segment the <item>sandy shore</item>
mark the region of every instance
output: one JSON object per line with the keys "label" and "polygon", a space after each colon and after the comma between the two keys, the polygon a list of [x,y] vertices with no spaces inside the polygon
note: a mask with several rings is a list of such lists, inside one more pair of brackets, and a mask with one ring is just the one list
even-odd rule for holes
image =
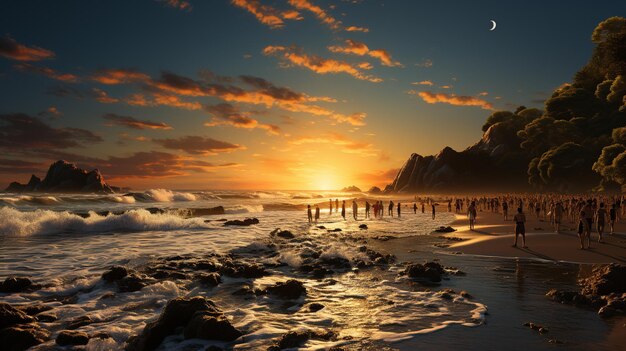
{"label": "sandy shore", "polygon": [[565,220],[560,233],[556,235],[549,221],[536,220],[535,216],[527,215],[526,231],[527,249],[521,248],[522,244],[520,235],[517,248],[512,246],[514,239],[514,225],[512,221],[504,221],[501,214],[489,212],[479,212],[476,225],[473,231],[469,231],[469,223],[466,216],[458,215],[455,221],[450,225],[458,231],[446,234],[443,236],[463,239],[463,241],[453,243],[447,250],[464,254],[507,257],[537,258],[554,261],[562,261],[582,263],[626,263],[626,219],[617,224],[615,230],[617,234],[611,235],[604,234],[604,243],[597,243],[598,233],[592,233],[591,250],[579,250],[580,242],[575,229],[576,224]]}

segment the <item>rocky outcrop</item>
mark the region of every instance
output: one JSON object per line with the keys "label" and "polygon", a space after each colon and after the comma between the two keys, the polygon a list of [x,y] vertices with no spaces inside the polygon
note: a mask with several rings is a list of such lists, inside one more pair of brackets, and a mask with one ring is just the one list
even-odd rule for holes
{"label": "rocky outcrop", "polygon": [[10,192],[59,192],[82,193],[114,193],[115,189],[107,184],[100,172],[96,169],[89,171],[84,170],[71,163],[61,160],[51,165],[44,179],[41,180],[33,174],[28,184],[21,184],[17,182],[11,183],[5,191]]}
{"label": "rocky outcrop", "polygon": [[49,336],[49,332],[44,329],[35,323],[36,318],[30,316],[25,312],[5,303],[0,303],[0,343],[2,350],[25,350],[31,347],[45,342]]}
{"label": "rocky outcrop", "polygon": [[529,160],[519,147],[519,139],[503,123],[496,123],[487,130],[479,142],[463,151],[458,152],[447,146],[436,155],[430,156],[423,156],[415,153],[411,155],[399,171],[394,181],[385,188],[386,193],[407,193],[428,191],[451,192],[469,189],[476,190],[523,190],[527,188],[526,169]]}
{"label": "rocky outcrop", "polygon": [[356,186],[352,185],[352,186],[345,187],[340,191],[345,192],[349,192],[353,193],[357,192],[361,192],[361,189]]}

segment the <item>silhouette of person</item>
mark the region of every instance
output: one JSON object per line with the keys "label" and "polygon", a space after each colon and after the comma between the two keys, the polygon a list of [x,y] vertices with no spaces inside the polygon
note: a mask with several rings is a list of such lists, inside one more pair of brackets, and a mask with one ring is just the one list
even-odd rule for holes
{"label": "silhouette of person", "polygon": [[598,242],[602,242],[603,238],[603,235],[605,227],[605,221],[607,217],[607,211],[606,211],[604,203],[600,203],[598,210],[596,212],[596,226],[599,236]]}
{"label": "silhouette of person", "polygon": [[397,204],[397,213],[399,219],[401,216],[401,204],[399,201]]}
{"label": "silhouette of person", "polygon": [[335,212],[338,212],[339,206],[339,204],[338,199],[335,199]]}
{"label": "silhouette of person", "polygon": [[342,203],[341,211],[341,215],[345,221],[346,218],[345,217],[346,212],[345,205],[345,200],[343,200]]}
{"label": "silhouette of person", "polygon": [[431,206],[432,208],[432,219],[435,220],[436,212],[436,204],[434,203],[433,202]]}
{"label": "silhouette of person", "polygon": [[354,200],[352,201],[353,217],[355,221],[358,220],[358,206],[356,200]]}
{"label": "silhouette of person", "polygon": [[615,222],[617,217],[616,208],[615,204],[612,204],[609,212],[610,228],[610,234],[614,234],[614,228]]}
{"label": "silhouette of person", "polygon": [[393,201],[390,201],[388,207],[388,214],[392,217],[393,217],[393,213],[394,205]]}
{"label": "silhouette of person", "polygon": [[518,208],[517,210],[517,214],[515,215],[513,219],[515,223],[515,240],[513,246],[513,247],[517,247],[518,236],[522,234],[523,244],[523,248],[527,248],[526,244],[525,235],[525,226],[526,218],[523,212],[522,213],[522,208]]}
{"label": "silhouette of person", "polygon": [[425,203],[423,202],[421,202],[421,212],[424,213],[425,213]]}
{"label": "silhouette of person", "polygon": [[331,198],[329,201],[329,215],[332,214],[333,206],[333,202]]}
{"label": "silhouette of person", "polygon": [[311,223],[313,219],[312,211],[311,210],[311,206],[309,205],[307,205],[307,212],[308,218],[308,222]]}
{"label": "silhouette of person", "polygon": [[365,203],[365,218],[369,218],[370,216],[370,204],[367,200]]}
{"label": "silhouette of person", "polygon": [[416,203],[414,203],[413,208],[414,214],[418,213],[417,212],[417,208],[418,208]]}
{"label": "silhouette of person", "polygon": [[315,208],[315,223],[317,223],[320,217],[320,209],[318,205],[316,205]]}

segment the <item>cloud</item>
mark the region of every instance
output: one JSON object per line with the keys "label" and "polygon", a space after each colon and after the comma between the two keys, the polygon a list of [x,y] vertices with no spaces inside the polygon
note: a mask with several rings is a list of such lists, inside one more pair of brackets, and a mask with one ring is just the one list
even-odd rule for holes
{"label": "cloud", "polygon": [[25,72],[29,72],[43,75],[53,79],[65,82],[72,83],[78,82],[79,79],[77,75],[66,73],[61,73],[53,69],[47,67],[43,67],[35,66],[31,64],[27,63],[19,63],[13,66],[18,70]]}
{"label": "cloud", "polygon": [[107,92],[98,88],[92,88],[91,91],[91,96],[93,97],[99,102],[106,104],[110,104],[119,102],[119,99],[109,96]]}
{"label": "cloud", "polygon": [[426,59],[419,63],[417,63],[414,65],[418,67],[429,68],[433,66],[433,61],[429,59]]}
{"label": "cloud", "polygon": [[192,101],[194,102],[185,101],[181,99],[176,95],[159,93],[152,93],[153,100],[153,104],[189,110],[200,110],[203,106],[198,102]]}
{"label": "cloud", "polygon": [[62,112],[58,110],[56,106],[51,106],[45,110],[38,113],[38,116],[42,116],[44,117],[46,116],[52,118],[56,118],[62,116],[63,114]]}
{"label": "cloud", "polygon": [[8,35],[0,37],[0,56],[19,61],[39,61],[52,58],[55,56],[54,52],[38,47],[29,47],[18,43]]}
{"label": "cloud", "polygon": [[416,95],[420,97],[424,101],[429,104],[441,103],[448,104],[456,106],[476,106],[486,110],[494,110],[493,105],[485,100],[476,97],[470,96],[459,96],[454,94],[438,93],[434,93],[426,91],[422,92],[417,92],[412,90],[407,93],[412,95]]}
{"label": "cloud", "polygon": [[84,143],[89,144],[103,141],[101,137],[88,130],[76,128],[55,128],[43,122],[39,118],[19,113],[17,114],[6,114],[0,115],[0,149],[13,150],[19,150],[35,148],[64,149],[74,147],[83,146]]}
{"label": "cloud", "polygon": [[90,77],[91,79],[105,85],[111,85],[124,84],[136,82],[146,82],[150,80],[150,78],[148,75],[132,69],[103,69],[98,71]]}
{"label": "cloud", "polygon": [[401,63],[393,60],[391,56],[386,50],[380,49],[374,50],[370,50],[368,46],[364,43],[355,41],[350,39],[347,39],[344,46],[340,46],[336,45],[327,47],[332,52],[336,53],[351,54],[361,56],[367,55],[374,58],[380,60],[381,64],[385,66],[394,67],[404,67]]}
{"label": "cloud", "polygon": [[190,11],[192,10],[192,6],[188,1],[182,0],[157,0],[157,1],[162,3],[169,7],[170,7],[185,11]]}
{"label": "cloud", "polygon": [[355,26],[349,26],[343,29],[346,31],[351,32],[361,32],[368,33],[369,31],[369,29],[367,28]]}
{"label": "cloud", "polygon": [[337,30],[341,27],[341,21],[337,20],[327,12],[319,6],[315,5],[309,0],[288,0],[289,4],[295,8],[301,11],[308,11],[314,14],[321,22],[329,27],[329,28]]}
{"label": "cloud", "polygon": [[[246,10],[255,16],[260,22],[274,29],[284,27],[284,22],[279,11],[270,6],[261,4],[259,0],[232,0],[231,3],[236,6]],[[286,19],[297,19],[300,15],[295,11],[284,13]]]}
{"label": "cloud", "polygon": [[400,170],[396,168],[391,168],[393,169],[381,170],[373,172],[362,173],[356,176],[358,179],[366,183],[374,185],[381,185],[383,186],[392,182],[395,178],[399,171]]}
{"label": "cloud", "polygon": [[306,68],[319,74],[330,74],[344,73],[348,74],[359,80],[364,80],[377,83],[382,82],[381,78],[368,75],[363,72],[356,66],[346,62],[332,59],[327,59],[314,55],[309,55],[303,52],[301,48],[296,47],[274,46],[268,46],[262,51],[266,55],[274,55],[279,57],[289,64]]}
{"label": "cloud", "polygon": [[219,153],[236,151],[237,150],[246,149],[243,146],[200,136],[186,136],[174,139],[152,139],[154,143],[158,144],[167,149],[179,150],[196,155],[215,155]]}
{"label": "cloud", "polygon": [[169,130],[174,129],[169,125],[162,122],[154,122],[146,120],[139,120],[131,116],[124,116],[118,115],[111,113],[109,113],[102,116],[102,118],[108,121],[108,126],[117,125],[139,130],[150,129],[154,129]]}
{"label": "cloud", "polygon": [[330,144],[338,146],[341,146],[341,152],[355,154],[365,157],[369,157],[378,155],[380,151],[374,148],[373,144],[364,142],[355,141],[343,135],[336,133],[329,133],[314,137],[304,137],[296,138],[290,141],[290,144],[294,145],[313,144]]}
{"label": "cloud", "polygon": [[255,129],[253,128],[265,129],[269,133],[275,135],[280,134],[280,129],[277,125],[263,124],[257,120],[249,117],[248,113],[239,111],[236,107],[231,104],[225,103],[214,105],[208,105],[204,107],[213,117],[210,122],[205,123],[205,126],[229,125],[238,128]]}
{"label": "cloud", "polygon": [[410,83],[413,85],[419,85],[432,86],[435,84],[431,81],[429,80],[425,80],[423,81]]}

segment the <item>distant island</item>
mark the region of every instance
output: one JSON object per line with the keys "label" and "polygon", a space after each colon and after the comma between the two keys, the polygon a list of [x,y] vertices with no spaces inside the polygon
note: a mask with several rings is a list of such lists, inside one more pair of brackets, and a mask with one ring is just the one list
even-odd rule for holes
{"label": "distant island", "polygon": [[17,182],[13,182],[4,190],[7,192],[14,192],[18,193],[29,192],[48,192],[89,193],[108,194],[121,191],[120,188],[111,186],[107,184],[98,169],[89,171],[79,168],[75,165],[63,160],[59,160],[51,165],[43,181],[39,177],[32,175],[28,183],[24,184]]}
{"label": "distant island", "polygon": [[484,191],[511,192],[515,191],[576,192],[596,191],[619,192],[626,184],[626,19],[622,17],[612,17],[600,23],[592,33],[591,39],[596,45],[589,62],[575,74],[572,81],[557,88],[545,102],[544,110],[520,106],[514,111],[496,111],[489,116],[482,128],[483,135],[480,141],[459,153],[448,146],[433,156],[422,156],[415,153],[405,162],[392,183],[386,186],[385,193],[445,192]]}
{"label": "distant island", "polygon": [[352,186],[345,187],[340,191],[345,192],[361,192],[361,189],[356,186],[352,185]]}

